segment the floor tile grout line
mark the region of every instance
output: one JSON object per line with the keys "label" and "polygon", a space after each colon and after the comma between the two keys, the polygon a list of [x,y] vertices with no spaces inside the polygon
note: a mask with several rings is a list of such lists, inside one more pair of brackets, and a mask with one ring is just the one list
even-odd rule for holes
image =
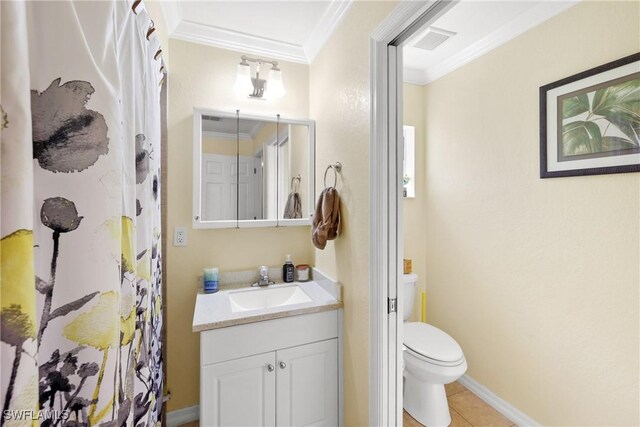
{"label": "floor tile grout line", "polygon": [[449,406],[450,411],[452,411],[459,415],[462,419],[464,419],[467,423],[473,427],[476,427],[468,420],[458,411],[453,408],[454,407]]}

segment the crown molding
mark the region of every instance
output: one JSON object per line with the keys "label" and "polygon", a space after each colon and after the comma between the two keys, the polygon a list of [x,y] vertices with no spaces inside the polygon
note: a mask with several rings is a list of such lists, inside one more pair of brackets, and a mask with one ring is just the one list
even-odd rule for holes
{"label": "crown molding", "polygon": [[181,9],[177,1],[159,1],[160,5],[165,24],[167,28],[167,34],[171,35],[175,30],[182,19],[182,14]]}
{"label": "crown molding", "polygon": [[334,31],[350,9],[353,4],[353,0],[332,0],[329,6],[305,43],[303,47],[307,61],[307,63],[311,63],[333,33]]}
{"label": "crown molding", "polygon": [[175,1],[165,1],[161,2],[163,13],[168,29],[171,38],[262,56],[287,61],[306,64],[310,64],[343,19],[353,4],[353,0],[332,0],[303,46],[260,37],[215,26],[211,26],[183,19],[179,4]]}
{"label": "crown molding", "polygon": [[263,56],[287,61],[307,64],[308,62],[302,46],[287,43],[258,37],[243,33],[212,26],[205,25],[186,20],[182,20],[171,35],[172,38],[238,51],[250,54]]}
{"label": "crown molding", "polygon": [[404,78],[405,82],[424,85],[436,80],[472,61],[507,42],[560,13],[579,3],[582,0],[569,0],[565,1],[544,1],[526,11],[495,31],[442,62],[423,71],[422,79],[417,73],[404,69],[404,73],[408,76]]}
{"label": "crown molding", "polygon": [[255,139],[258,134],[261,130],[265,124],[265,122],[263,121],[258,120],[254,120],[254,123],[250,130],[248,134],[250,135],[252,139]]}

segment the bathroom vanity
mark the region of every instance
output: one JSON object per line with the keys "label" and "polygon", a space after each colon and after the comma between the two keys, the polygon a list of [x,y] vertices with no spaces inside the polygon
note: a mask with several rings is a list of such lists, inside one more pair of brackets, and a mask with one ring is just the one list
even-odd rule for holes
{"label": "bathroom vanity", "polygon": [[316,282],[271,285],[264,288],[232,288],[213,294],[198,294],[193,323],[193,332],[200,332],[200,426],[334,426],[341,425],[341,304],[338,287]]}

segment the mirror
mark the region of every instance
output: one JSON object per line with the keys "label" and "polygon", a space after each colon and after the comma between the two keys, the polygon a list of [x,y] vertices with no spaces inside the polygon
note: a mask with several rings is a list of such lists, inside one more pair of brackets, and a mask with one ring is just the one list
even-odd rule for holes
{"label": "mirror", "polygon": [[308,225],[313,212],[314,196],[314,144],[315,126],[313,121],[284,119],[196,109],[194,115],[194,187],[193,192],[194,228],[221,228]]}

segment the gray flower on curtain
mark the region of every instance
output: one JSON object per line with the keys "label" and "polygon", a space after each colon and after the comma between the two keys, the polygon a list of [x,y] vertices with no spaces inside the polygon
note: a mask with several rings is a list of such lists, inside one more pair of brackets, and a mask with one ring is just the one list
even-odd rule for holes
{"label": "gray flower on curtain", "polygon": [[141,133],[135,136],[136,165],[136,183],[138,184],[143,183],[146,178],[149,172],[149,152],[144,149],[144,142],[146,138],[144,134]]}
{"label": "gray flower on curtain", "polygon": [[50,321],[61,316],[65,316],[69,313],[80,309],[95,296],[100,292],[91,293],[57,308],[52,311],[52,301],[56,278],[56,272],[58,263],[60,235],[66,233],[76,230],[78,228],[83,217],[79,216],[75,204],[71,201],[61,197],[53,197],[45,200],[41,208],[40,215],[42,224],[53,230],[53,250],[51,266],[51,276],[48,282],[36,276],[36,289],[45,296],[44,306],[42,311],[38,336],[38,345],[40,344],[43,335]]}
{"label": "gray flower on curtain", "polygon": [[60,85],[61,78],[54,80],[46,90],[40,93],[36,90],[31,91],[32,124],[33,130],[33,155],[38,161],[41,167],[52,172],[72,172],[84,170],[96,163],[100,155],[107,154],[109,141],[107,135],[108,129],[103,115],[95,111],[86,108],[86,104],[95,90],[89,82],[83,81],[70,81]]}
{"label": "gray flower on curtain", "polygon": [[72,231],[78,228],[83,217],[78,215],[78,213],[74,203],[62,197],[54,197],[45,200],[41,209],[41,220],[44,225],[51,229],[60,233],[64,233]]}
{"label": "gray flower on curtain", "polygon": [[4,129],[8,127],[9,122],[8,121],[8,117],[6,113],[2,108],[0,105],[0,129]]}

